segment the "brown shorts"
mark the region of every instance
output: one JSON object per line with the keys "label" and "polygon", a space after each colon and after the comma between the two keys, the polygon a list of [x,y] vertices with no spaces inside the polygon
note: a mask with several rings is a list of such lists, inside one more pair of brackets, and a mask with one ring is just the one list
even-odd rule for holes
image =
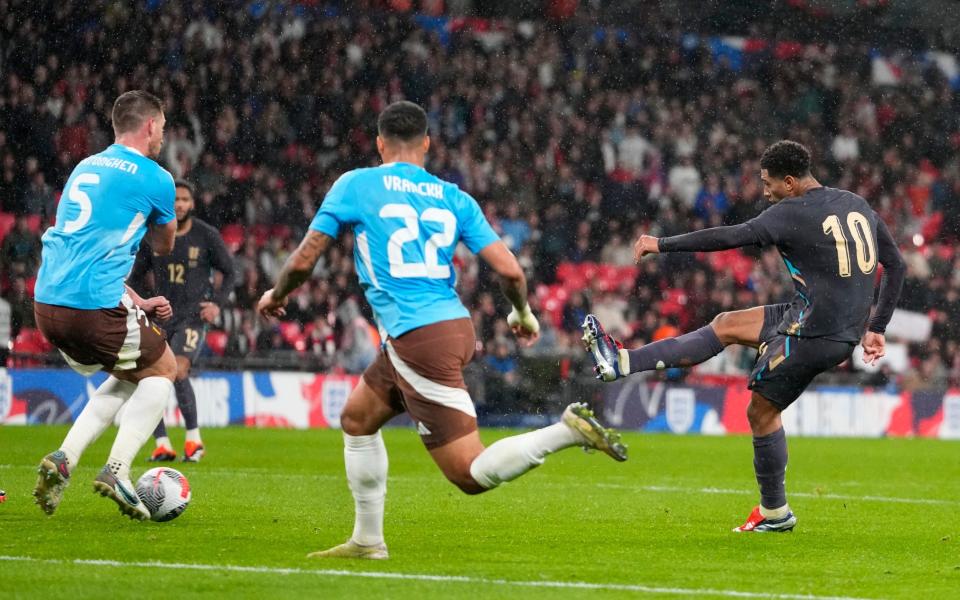
{"label": "brown shorts", "polygon": [[389,402],[396,410],[409,412],[427,449],[435,449],[477,430],[476,413],[461,372],[472,358],[475,348],[475,334],[471,320],[464,318],[439,322],[410,331],[395,339],[389,338],[378,357],[362,375],[365,383]]}
{"label": "brown shorts", "polygon": [[118,307],[109,309],[83,310],[35,302],[34,308],[37,326],[47,339],[58,349],[72,368],[81,374],[89,375],[97,371],[132,370],[144,368],[159,360],[166,348],[165,335],[162,329],[150,323],[143,311],[134,306],[129,296],[125,294]]}

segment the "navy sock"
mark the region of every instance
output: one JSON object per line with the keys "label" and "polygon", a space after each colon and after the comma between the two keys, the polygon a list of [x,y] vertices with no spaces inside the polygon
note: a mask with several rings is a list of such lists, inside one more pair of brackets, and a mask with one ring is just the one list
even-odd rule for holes
{"label": "navy sock", "polygon": [[775,509],[784,506],[787,502],[785,490],[785,474],[788,457],[785,433],[782,427],[775,432],[765,436],[754,436],[753,440],[754,450],[754,464],[756,476],[760,489],[762,506],[769,509]]}
{"label": "navy sock", "polygon": [[189,378],[174,382],[174,387],[178,404],[184,420],[185,429],[189,430],[198,428],[197,411],[195,393]]}
{"label": "navy sock", "polygon": [[630,372],[633,373],[650,370],[692,366],[703,362],[723,351],[724,346],[717,336],[712,327],[708,325],[697,330],[674,338],[668,338],[647,345],[635,350],[628,350]]}
{"label": "navy sock", "polygon": [[162,437],[167,437],[167,432],[164,420],[162,416],[161,419],[153,433],[153,437],[156,439]]}

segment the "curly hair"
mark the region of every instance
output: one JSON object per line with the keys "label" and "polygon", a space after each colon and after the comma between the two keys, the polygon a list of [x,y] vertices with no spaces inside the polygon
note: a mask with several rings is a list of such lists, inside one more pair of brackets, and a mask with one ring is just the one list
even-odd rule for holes
{"label": "curly hair", "polygon": [[801,178],[810,174],[811,156],[809,151],[803,144],[790,140],[781,140],[768,147],[764,152],[760,160],[760,167],[768,172],[769,176],[780,179],[790,175],[797,178]]}

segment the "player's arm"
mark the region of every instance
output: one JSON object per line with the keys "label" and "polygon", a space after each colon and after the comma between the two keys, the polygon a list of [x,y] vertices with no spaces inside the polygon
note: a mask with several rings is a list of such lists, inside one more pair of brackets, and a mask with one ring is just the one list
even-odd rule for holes
{"label": "player's arm", "polygon": [[711,228],[675,236],[659,238],[643,234],[635,244],[635,261],[639,262],[645,255],[667,252],[707,252],[724,250],[763,243],[756,229],[749,222],[736,225]]}
{"label": "player's arm", "polygon": [[153,224],[149,226],[148,231],[146,235],[147,241],[155,254],[162,256],[170,254],[173,251],[177,225],[176,219],[164,224]]}
{"label": "player's arm", "polygon": [[879,263],[884,267],[877,306],[873,316],[870,321],[862,342],[864,350],[863,361],[868,364],[874,364],[885,355],[885,330],[897,305],[906,274],[906,264],[896,244],[885,223],[878,218],[877,223],[877,246]]}
{"label": "player's arm", "polygon": [[276,317],[284,315],[288,295],[308,279],[311,275],[317,262],[333,241],[332,237],[315,229],[310,229],[297,249],[289,256],[282,269],[273,288],[265,292],[258,303],[257,309],[263,316]]}
{"label": "player's arm", "polygon": [[516,258],[502,241],[497,240],[483,248],[478,255],[499,275],[501,289],[505,296],[511,303],[513,308],[507,319],[508,323],[516,336],[528,346],[533,344],[539,337],[539,323],[529,307],[527,283],[524,273]]}
{"label": "player's arm", "polygon": [[210,302],[200,302],[201,317],[205,322],[215,323],[219,317],[221,308],[228,301],[229,296],[235,285],[235,271],[230,253],[220,236],[210,232],[208,246],[211,250],[211,266],[222,274],[221,289]]}

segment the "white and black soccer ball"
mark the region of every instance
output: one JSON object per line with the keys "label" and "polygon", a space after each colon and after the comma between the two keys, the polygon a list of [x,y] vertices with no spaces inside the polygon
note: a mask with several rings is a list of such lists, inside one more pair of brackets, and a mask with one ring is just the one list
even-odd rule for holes
{"label": "white and black soccer ball", "polygon": [[152,521],[164,522],[172,520],[185,511],[191,499],[191,487],[186,477],[177,470],[167,467],[158,467],[149,470],[140,477],[136,485],[136,491],[140,499],[150,512]]}

